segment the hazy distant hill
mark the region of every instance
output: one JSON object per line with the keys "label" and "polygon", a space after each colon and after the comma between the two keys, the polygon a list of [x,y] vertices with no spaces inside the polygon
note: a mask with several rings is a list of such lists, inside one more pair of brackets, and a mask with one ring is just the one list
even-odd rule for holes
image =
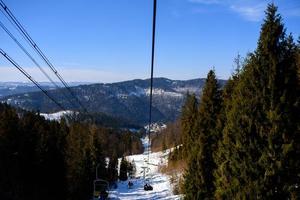
{"label": "hazy distant hill", "polygon": [[[28,92],[32,92],[39,91],[39,90],[33,83],[29,82],[0,82],[0,98],[3,97],[11,95],[24,93]],[[45,90],[48,90],[55,89],[55,86],[48,82],[43,82],[39,84],[41,84]],[[77,82],[72,82],[68,84],[71,86],[75,86],[85,84],[87,83]],[[57,83],[56,83],[60,88],[62,85],[63,84]]]}
{"label": "hazy distant hill", "polygon": [[[110,115],[127,119],[135,123],[144,124],[148,121],[149,101],[149,89],[150,81],[149,79],[143,80],[138,79],[136,80],[106,84],[98,84],[80,85],[71,88],[74,92],[89,111],[90,112],[102,112]],[[178,116],[186,94],[187,92],[199,94],[205,82],[205,79],[196,79],[183,81],[177,80],[172,80],[165,78],[154,78],[153,104],[153,121],[169,121],[173,120]],[[58,107],[40,92],[27,92],[22,94],[6,96],[1,100],[12,105],[21,107],[27,109],[39,110],[45,113],[59,111]],[[67,110],[77,110],[65,97],[70,95],[62,95],[63,88],[60,90],[50,90],[49,93],[55,97],[58,101],[62,103]],[[220,79],[220,84],[222,85],[226,82]]]}

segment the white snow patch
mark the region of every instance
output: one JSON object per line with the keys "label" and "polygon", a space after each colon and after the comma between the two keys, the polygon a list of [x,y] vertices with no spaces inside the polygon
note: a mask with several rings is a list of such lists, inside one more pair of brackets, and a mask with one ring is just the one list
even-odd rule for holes
{"label": "white snow patch", "polygon": [[199,93],[200,91],[201,90],[197,87],[178,87],[174,88],[174,90],[180,93],[184,93],[184,94],[188,92],[193,93]]}
{"label": "white snow patch", "polygon": [[135,87],[135,91],[132,91],[128,94],[131,96],[137,96],[138,97],[147,95],[145,94],[145,90],[143,88],[136,86]]}
{"label": "white snow patch", "polygon": [[128,95],[126,94],[117,94],[117,97],[123,99],[127,99],[128,97]]}
{"label": "white snow patch", "polygon": [[45,117],[45,119],[50,120],[60,121],[60,120],[63,116],[72,114],[73,112],[74,111],[67,110],[65,111],[61,111],[54,113],[49,114],[45,113],[40,113],[41,116]]}
{"label": "white snow patch", "polygon": [[[154,132],[157,133],[167,128],[167,125],[166,124],[157,122],[158,123],[152,123],[150,126],[150,132]],[[147,132],[149,131],[149,125],[147,125],[145,126],[144,127]]]}
{"label": "white snow patch", "polygon": [[[183,95],[184,94],[174,92],[166,91],[162,89],[158,88],[154,88],[152,92],[154,96],[155,95],[165,96],[178,97],[182,97]],[[150,95],[150,88],[146,89],[145,88],[145,93],[146,95]]]}
{"label": "white snow patch", "polygon": [[10,87],[7,89],[11,90],[15,90],[16,89],[16,85],[15,87]]}
{"label": "white snow patch", "polygon": [[89,101],[90,99],[90,97],[86,95],[84,97],[86,101]]}

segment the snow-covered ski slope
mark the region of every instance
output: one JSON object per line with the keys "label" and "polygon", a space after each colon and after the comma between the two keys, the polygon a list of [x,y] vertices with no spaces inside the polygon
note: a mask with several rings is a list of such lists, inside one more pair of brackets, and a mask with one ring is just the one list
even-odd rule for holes
{"label": "snow-covered ski slope", "polygon": [[39,114],[45,118],[45,119],[50,120],[60,121],[62,117],[64,117],[66,115],[70,115],[74,113],[73,111],[67,110],[65,111],[61,111],[54,113],[49,114],[45,113],[41,113]]}
{"label": "snow-covered ski slope", "polygon": [[[130,180],[134,183],[133,188],[129,189],[128,190],[127,181],[123,182],[119,182],[117,189],[110,191],[110,196],[109,194],[110,199],[123,200],[158,200],[162,199],[171,200],[177,200],[181,199],[181,196],[172,194],[172,187],[169,180],[168,176],[159,172],[159,166],[167,164],[167,160],[169,151],[163,152],[150,153],[149,156],[150,163],[151,164],[147,165],[148,157],[148,138],[144,138],[142,141],[145,148],[145,153],[141,154],[129,156],[126,158],[130,161],[134,161],[136,168],[136,177]],[[143,187],[144,187],[145,180],[143,178],[143,167],[149,167],[146,173],[146,178],[153,187],[153,191],[145,191]]]}

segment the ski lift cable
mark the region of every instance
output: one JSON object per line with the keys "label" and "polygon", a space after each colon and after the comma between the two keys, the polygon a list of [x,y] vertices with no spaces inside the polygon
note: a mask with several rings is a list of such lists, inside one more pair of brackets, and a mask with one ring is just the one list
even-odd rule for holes
{"label": "ski lift cable", "polygon": [[9,36],[22,50],[32,61],[40,70],[47,78],[52,84],[58,88],[59,88],[58,86],[51,78],[46,72],[37,62],[30,54],[25,48],[13,35],[5,26],[0,20],[0,25],[1,27]]}
{"label": "ski lift cable", "polygon": [[[5,26],[0,20],[0,25],[1,27],[9,36],[19,47],[29,58],[39,69],[51,83],[55,86],[58,91],[62,90],[61,89],[53,80],[47,73],[39,64],[33,57],[25,48],[14,36]],[[70,103],[72,105],[75,107],[78,107],[62,92],[61,92],[63,95]]]}
{"label": "ski lift cable", "polygon": [[150,162],[151,141],[151,137],[150,139],[151,133],[152,114],[153,90],[153,75],[154,67],[155,49],[155,40],[156,22],[156,14],[157,0],[153,0],[153,10],[152,29],[152,40],[151,59],[151,69],[150,88],[150,93],[149,110],[149,114],[148,133],[148,137],[149,141],[148,148],[148,166]]}
{"label": "ski lift cable", "polygon": [[22,25],[16,18],[10,10],[3,1],[4,0],[0,0],[0,4],[3,9],[7,15],[5,15],[16,29],[24,36],[26,40],[32,47],[37,53],[45,62],[52,71],[56,76],[62,83],[64,87],[68,90],[72,97],[76,100],[79,105],[83,110],[86,113],[88,113],[87,110],[76,96],[69,86],[63,78],[49,60],[30,36],[23,26]]}
{"label": "ski lift cable", "polygon": [[24,75],[33,83],[42,91],[45,95],[57,105],[60,109],[65,110],[66,110],[63,106],[52,97],[51,97],[47,91],[43,89],[41,85],[28,73],[19,65],[10,57],[7,55],[5,51],[3,51],[0,47],[0,53],[15,67]]}

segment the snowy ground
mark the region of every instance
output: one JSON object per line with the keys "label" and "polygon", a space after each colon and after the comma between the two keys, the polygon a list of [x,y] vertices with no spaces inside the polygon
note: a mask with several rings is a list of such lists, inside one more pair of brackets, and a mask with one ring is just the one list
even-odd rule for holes
{"label": "snowy ground", "polygon": [[60,121],[61,118],[66,115],[70,115],[73,114],[73,111],[67,110],[65,111],[61,111],[54,113],[49,114],[45,113],[40,113],[41,116],[45,117],[45,119],[50,120]]}
{"label": "snowy ground", "polygon": [[[136,177],[131,180],[134,184],[133,189],[128,189],[127,182],[118,182],[118,188],[114,190],[110,191],[110,196],[109,194],[110,199],[123,200],[145,200],[143,199],[154,200],[162,199],[171,200],[177,200],[181,199],[180,196],[172,194],[172,187],[169,180],[169,176],[159,173],[159,166],[166,165],[169,151],[164,152],[149,153],[149,161],[150,159],[149,165],[147,165],[148,157],[148,137],[142,140],[146,151],[142,154],[129,156],[126,158],[130,161],[134,161],[136,166]],[[143,175],[144,175],[143,171],[143,167],[148,167],[146,174],[146,178],[150,183],[153,187],[153,191],[144,191],[143,187],[145,182]]]}

